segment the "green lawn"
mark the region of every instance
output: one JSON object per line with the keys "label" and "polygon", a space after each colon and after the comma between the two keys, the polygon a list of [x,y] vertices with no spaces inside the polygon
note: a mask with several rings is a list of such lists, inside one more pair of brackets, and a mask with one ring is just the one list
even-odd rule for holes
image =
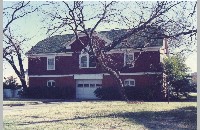
{"label": "green lawn", "polygon": [[40,130],[78,130],[76,129],[94,130],[98,129],[99,130],[103,129],[110,130],[142,130],[146,129],[153,130],[158,130],[163,129],[170,130],[172,129],[177,130],[182,129],[197,130],[197,102],[170,102],[169,104],[166,102],[136,102],[128,103],[120,101],[112,101],[108,102],[100,101],[66,102],[57,102],[37,101],[31,100],[33,101],[4,101],[3,112],[3,121],[5,130],[31,130],[35,129]]}

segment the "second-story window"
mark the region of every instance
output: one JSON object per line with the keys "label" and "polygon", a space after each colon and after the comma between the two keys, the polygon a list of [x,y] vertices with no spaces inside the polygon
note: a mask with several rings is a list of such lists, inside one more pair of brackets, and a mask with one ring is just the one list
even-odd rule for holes
{"label": "second-story window", "polygon": [[47,70],[55,70],[55,57],[47,57]]}
{"label": "second-story window", "polygon": [[133,67],[135,65],[133,64],[134,58],[134,53],[125,53],[124,56],[124,65],[129,65]]}
{"label": "second-story window", "polygon": [[95,59],[91,56],[89,58],[89,66],[90,68],[95,67],[96,67],[96,63]]}
{"label": "second-story window", "polygon": [[89,56],[89,54],[80,54],[79,59],[80,57],[79,64],[80,64],[80,68],[95,68],[96,67],[96,63],[93,57]]}
{"label": "second-story window", "polygon": [[81,63],[80,67],[83,68],[87,68],[87,64],[88,60],[87,55],[82,55],[81,58]]}

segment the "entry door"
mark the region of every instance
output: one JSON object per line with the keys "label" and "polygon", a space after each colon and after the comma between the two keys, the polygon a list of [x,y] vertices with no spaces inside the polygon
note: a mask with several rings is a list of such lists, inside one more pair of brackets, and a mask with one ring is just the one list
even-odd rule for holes
{"label": "entry door", "polygon": [[97,88],[102,86],[102,80],[92,80],[86,79],[88,80],[84,79],[86,80],[76,80],[76,98],[81,99],[97,99],[97,98],[94,93],[94,92]]}

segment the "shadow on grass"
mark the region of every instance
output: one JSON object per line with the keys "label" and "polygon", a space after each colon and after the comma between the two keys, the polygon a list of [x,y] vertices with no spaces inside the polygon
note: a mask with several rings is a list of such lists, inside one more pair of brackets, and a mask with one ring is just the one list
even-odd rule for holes
{"label": "shadow on grass", "polygon": [[3,104],[3,106],[11,106],[9,107],[18,106],[25,106],[25,104],[19,104],[21,103],[17,104]]}
{"label": "shadow on grass", "polygon": [[136,122],[143,125],[150,130],[170,129],[171,130],[188,129],[192,130],[192,129],[196,130],[197,128],[197,108],[195,107],[185,107],[183,108],[175,109],[170,111],[166,111],[154,112],[150,111],[138,112],[137,113],[131,112],[123,114],[118,114],[122,117],[126,118],[130,121],[132,122]]}
{"label": "shadow on grass", "polygon": [[[65,119],[61,119],[45,121],[40,121],[34,122],[34,120],[33,118],[33,122],[25,122],[22,124],[17,124],[20,125],[27,125],[34,124],[58,122],[66,121],[81,120],[94,118],[123,118],[128,121],[133,123],[134,124],[135,123],[143,125],[144,127],[150,130],[171,129],[175,130],[186,129],[194,130],[197,129],[197,109],[198,108],[190,106],[192,107],[185,107],[168,111],[161,111],[157,112],[149,111],[135,112],[117,113],[105,115],[102,113],[98,113],[95,117],[94,115],[86,116],[76,116],[73,118]],[[35,118],[37,117],[32,117]]]}

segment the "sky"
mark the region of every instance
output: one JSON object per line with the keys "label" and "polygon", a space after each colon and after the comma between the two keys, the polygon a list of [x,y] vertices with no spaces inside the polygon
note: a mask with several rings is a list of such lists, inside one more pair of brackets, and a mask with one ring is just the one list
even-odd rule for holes
{"label": "sky", "polygon": [[[35,45],[40,41],[44,39],[48,36],[46,33],[46,29],[42,28],[45,26],[50,22],[51,22],[45,14],[40,11],[39,12],[35,12],[28,15],[22,18],[17,20],[13,23],[11,27],[16,35],[21,35],[25,37],[32,39],[24,43],[23,46],[24,53],[31,49],[31,47]],[[187,66],[191,68],[191,72],[196,72],[197,70],[197,54],[198,53],[194,52],[187,57],[186,62]],[[103,23],[105,24],[100,24],[100,25],[97,29],[97,31],[107,30],[111,29],[120,28],[125,28],[126,26],[115,23],[116,24],[111,23],[107,24]],[[8,63],[4,62],[3,63],[3,76],[6,77],[13,75],[15,75],[16,76],[13,70]],[[133,12],[129,12],[131,8],[134,8],[135,10],[139,10],[129,3],[125,3],[128,4],[125,6],[126,8],[125,12],[122,13],[127,14],[127,17],[132,17],[130,14]],[[95,15],[95,12],[90,9],[86,7],[85,12],[87,12],[87,14],[86,15],[91,17],[91,16]],[[56,8],[49,7],[47,6],[43,6],[42,10],[43,9],[50,12],[56,10]],[[96,9],[96,14],[100,8],[97,8],[99,3],[94,3],[90,2],[90,4],[94,4],[92,9]],[[25,69],[28,69],[28,65],[27,58],[25,58],[24,61],[24,65]],[[39,5],[45,2],[32,2],[34,7]],[[94,22],[95,21],[91,21],[87,23],[87,27],[93,26]],[[6,2],[4,1],[3,5],[4,7],[8,6],[12,3],[10,2]],[[117,9],[120,9],[124,6],[117,6]],[[3,22],[7,21],[4,17]],[[61,11],[61,7],[59,7],[59,11]],[[148,13],[143,14],[148,16]],[[71,33],[69,32],[71,31],[67,32],[65,33]],[[196,46],[197,45],[193,46],[196,47]]]}

